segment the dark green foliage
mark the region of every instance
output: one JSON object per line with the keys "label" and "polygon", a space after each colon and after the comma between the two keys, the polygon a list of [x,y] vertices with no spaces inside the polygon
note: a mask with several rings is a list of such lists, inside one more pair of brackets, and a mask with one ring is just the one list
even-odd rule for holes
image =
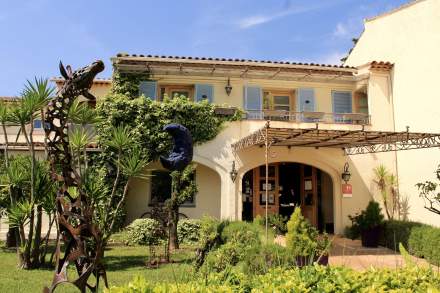
{"label": "dark green foliage", "polygon": [[115,69],[112,78],[112,84],[111,93],[115,94],[119,94],[126,95],[130,99],[136,99],[139,95],[139,85],[140,81],[147,80],[149,79],[149,73],[137,74],[124,73],[120,73]]}
{"label": "dark green foliage", "polygon": [[385,221],[383,227],[383,232],[381,236],[380,245],[385,246],[398,252],[399,244],[400,242],[408,250],[408,241],[412,232],[413,228],[423,226],[423,224],[417,222],[403,221],[391,220],[393,221]]}
{"label": "dark green foliage", "polygon": [[177,226],[177,230],[179,243],[191,244],[194,243],[198,242],[200,237],[201,221],[197,219],[183,219],[178,222]]}
{"label": "dark green foliage", "polygon": [[349,216],[349,217],[353,224],[352,228],[354,233],[356,233],[356,230],[361,231],[366,230],[383,225],[384,217],[381,212],[381,209],[378,203],[374,201],[370,201],[366,209],[361,212],[361,213],[354,216]]}
{"label": "dark green foliage", "polygon": [[[109,138],[112,130],[116,126],[123,125],[130,128],[133,138],[149,159],[156,160],[159,156],[167,153],[171,146],[171,139],[167,133],[163,131],[163,127],[171,122],[179,123],[185,126],[190,132],[196,145],[206,142],[216,137],[222,128],[222,123],[235,118],[226,118],[216,116],[214,112],[215,106],[205,101],[195,103],[183,98],[167,99],[161,103],[142,96],[134,99],[129,99],[126,95],[114,94],[106,97],[103,102],[99,103],[97,108],[98,114],[103,120],[97,124],[97,132],[101,141]],[[106,149],[103,151],[108,155],[113,155]]]}
{"label": "dark green foliage", "polygon": [[170,293],[185,292],[191,292],[195,293],[210,292],[230,293],[235,292],[333,292],[351,293],[362,292],[437,292],[440,288],[440,280],[437,273],[430,270],[411,267],[394,270],[386,269],[375,269],[364,271],[354,271],[350,269],[341,267],[310,266],[301,269],[295,268],[286,270],[282,268],[271,269],[266,275],[249,275],[229,270],[219,273],[212,273],[208,275],[204,279],[198,278],[192,281],[183,283],[152,283],[138,277],[128,285],[121,287],[113,287],[107,292],[112,293],[151,292],[166,292]]}

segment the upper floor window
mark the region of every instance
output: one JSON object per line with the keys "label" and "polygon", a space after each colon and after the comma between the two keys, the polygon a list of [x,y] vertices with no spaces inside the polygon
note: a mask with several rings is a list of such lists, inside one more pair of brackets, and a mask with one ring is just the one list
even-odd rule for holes
{"label": "upper floor window", "polygon": [[352,105],[352,93],[349,91],[332,91],[332,95],[333,113],[351,113],[353,112]]}
{"label": "upper floor window", "polygon": [[263,93],[263,110],[267,110],[290,111],[294,109],[292,106],[294,102],[293,92],[291,91],[268,90],[264,90]]}
{"label": "upper floor window", "polygon": [[362,92],[356,92],[355,95],[355,112],[358,113],[367,114],[369,113],[368,102],[368,97],[366,93]]}
{"label": "upper floor window", "polygon": [[315,112],[316,110],[315,96],[315,92],[313,88],[302,88],[298,89],[298,97],[297,106],[298,112]]}
{"label": "upper floor window", "polygon": [[169,98],[184,97],[190,100],[194,100],[194,86],[190,85],[160,85],[160,99],[162,102],[166,95]]}

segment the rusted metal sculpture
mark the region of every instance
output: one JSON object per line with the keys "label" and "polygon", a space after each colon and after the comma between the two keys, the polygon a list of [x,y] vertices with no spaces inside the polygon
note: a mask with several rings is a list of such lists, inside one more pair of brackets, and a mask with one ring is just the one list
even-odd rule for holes
{"label": "rusted metal sculpture", "polygon": [[[93,220],[93,210],[87,197],[81,187],[81,178],[72,165],[72,157],[69,149],[68,132],[68,111],[74,101],[80,94],[90,100],[96,99],[89,91],[96,75],[104,70],[104,63],[99,60],[72,73],[70,66],[64,67],[60,61],[60,73],[65,78],[65,82],[55,98],[49,103],[45,119],[44,127],[48,142],[48,152],[53,179],[59,181],[61,186],[57,192],[56,203],[58,226],[60,235],[64,243],[64,254],[61,258],[61,238],[58,239],[56,249],[56,258],[57,262],[51,288],[46,287],[43,292],[52,293],[60,283],[71,283],[84,293],[88,287],[93,293],[97,290],[100,278],[102,276],[107,287],[107,281],[105,269],[102,262],[104,250],[101,231]],[[68,280],[67,269],[70,264],[74,264],[78,275],[76,279]],[[74,198],[69,194],[68,187],[76,187],[79,195]],[[88,283],[88,279],[93,274],[97,280],[93,286]]]}

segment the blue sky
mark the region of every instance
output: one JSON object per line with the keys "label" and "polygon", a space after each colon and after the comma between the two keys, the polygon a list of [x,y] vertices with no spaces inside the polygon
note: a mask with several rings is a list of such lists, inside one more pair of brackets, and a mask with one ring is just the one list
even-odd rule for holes
{"label": "blue sky", "polygon": [[408,0],[247,0],[170,0],[144,1],[127,0],[123,1],[85,0],[66,1],[44,0],[0,0],[0,96],[14,96],[19,94],[26,80],[35,77],[51,77],[59,75],[57,67],[59,60],[76,68],[87,64],[96,59],[102,59],[108,68],[99,77],[111,77],[110,57],[119,52],[142,54],[243,58],[251,59],[325,63],[336,64],[352,46],[351,38],[359,36],[363,28],[363,19],[377,15],[408,2]]}

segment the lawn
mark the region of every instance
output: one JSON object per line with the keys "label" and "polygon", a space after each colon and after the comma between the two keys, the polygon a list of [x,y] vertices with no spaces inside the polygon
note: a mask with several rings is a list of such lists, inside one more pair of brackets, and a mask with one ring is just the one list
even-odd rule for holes
{"label": "lawn", "polygon": [[[107,273],[110,286],[115,285],[122,285],[127,283],[132,280],[135,276],[139,275],[152,282],[183,282],[189,279],[192,275],[192,267],[191,263],[194,253],[190,248],[186,247],[175,252],[172,257],[175,263],[164,265],[157,269],[149,269],[145,265],[149,252],[148,247],[136,246],[138,247],[118,246],[111,246],[106,250],[105,259],[107,267]],[[17,261],[17,257],[15,251],[0,248],[0,289],[1,293],[18,292],[28,293],[35,292],[41,292],[44,286],[50,285],[53,275],[53,268],[48,268],[33,270],[21,270],[16,267]],[[72,285],[64,285],[55,292],[79,292]],[[75,275],[71,274],[72,278]]]}

